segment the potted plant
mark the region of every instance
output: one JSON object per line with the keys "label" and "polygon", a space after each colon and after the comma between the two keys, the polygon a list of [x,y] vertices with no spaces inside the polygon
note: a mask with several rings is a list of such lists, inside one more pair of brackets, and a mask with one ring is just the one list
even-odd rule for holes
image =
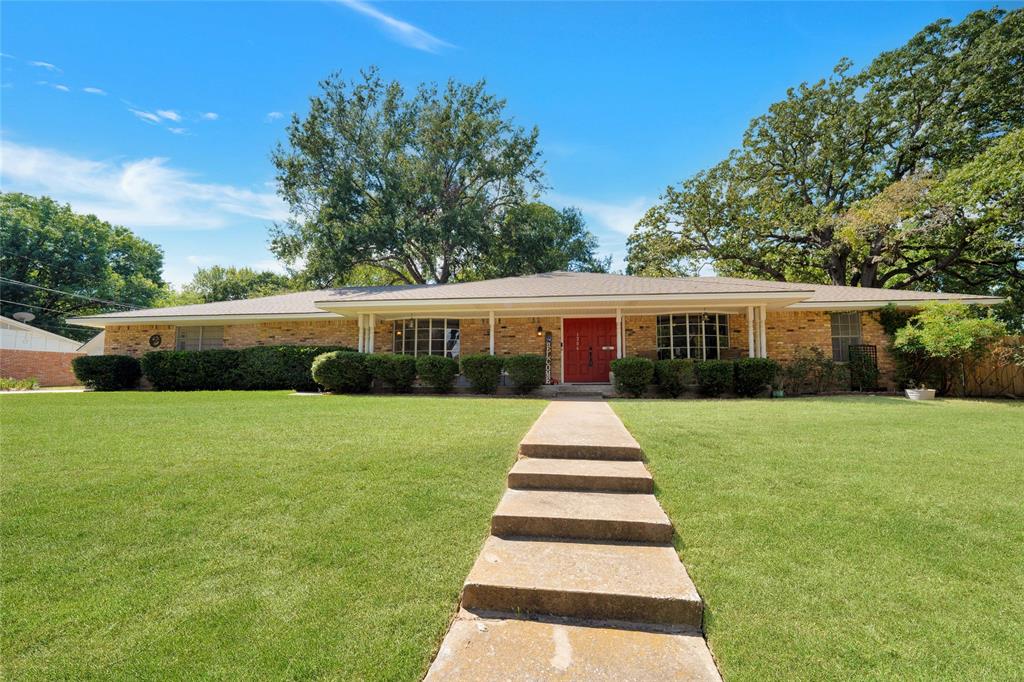
{"label": "potted plant", "polygon": [[934,400],[936,391],[937,390],[926,388],[924,384],[921,384],[916,387],[909,387],[905,389],[905,394],[908,399],[913,400]]}
{"label": "potted plant", "polygon": [[785,390],[786,374],[785,370],[781,370],[776,376],[771,385],[771,398],[781,398],[785,397]]}

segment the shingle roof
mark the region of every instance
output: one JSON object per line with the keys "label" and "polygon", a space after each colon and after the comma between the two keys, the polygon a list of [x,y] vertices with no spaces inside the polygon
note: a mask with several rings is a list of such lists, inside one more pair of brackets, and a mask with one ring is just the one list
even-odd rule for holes
{"label": "shingle roof", "polygon": [[477,299],[549,298],[598,296],[651,297],[678,295],[750,294],[754,298],[762,294],[778,295],[789,292],[803,304],[911,301],[967,299],[999,302],[996,298],[967,295],[754,280],[726,277],[688,277],[654,278],[610,274],[564,272],[560,271],[528,276],[436,285],[367,287],[353,287],[316,290],[242,300],[110,313],[74,319],[84,320],[153,319],[217,316],[332,316],[316,303],[327,305],[346,302],[401,301],[470,301]]}

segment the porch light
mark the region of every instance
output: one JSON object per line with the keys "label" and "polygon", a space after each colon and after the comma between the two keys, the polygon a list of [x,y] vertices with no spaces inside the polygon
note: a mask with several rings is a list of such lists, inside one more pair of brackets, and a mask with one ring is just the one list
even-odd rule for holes
{"label": "porch light", "polygon": [[538,337],[543,336],[543,327],[540,325],[538,325],[536,333]]}

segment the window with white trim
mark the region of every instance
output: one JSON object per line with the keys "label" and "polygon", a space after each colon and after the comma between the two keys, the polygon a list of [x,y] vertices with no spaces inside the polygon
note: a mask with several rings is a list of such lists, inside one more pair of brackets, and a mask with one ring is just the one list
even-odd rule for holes
{"label": "window with white trim", "polygon": [[456,319],[407,319],[393,321],[393,350],[394,354],[419,355],[442,355],[455,358],[460,356],[460,321]]}
{"label": "window with white trim", "polygon": [[657,315],[657,350],[659,359],[719,359],[723,349],[729,348],[728,314],[696,313],[692,314]]}
{"label": "window with white trim", "polygon": [[856,312],[842,312],[840,313],[831,313],[831,327],[833,359],[842,362],[849,362],[849,349],[851,345],[857,345],[861,343],[861,327],[860,314]]}
{"label": "window with white trim", "polygon": [[177,328],[176,339],[176,350],[206,350],[223,348],[224,326],[185,326]]}

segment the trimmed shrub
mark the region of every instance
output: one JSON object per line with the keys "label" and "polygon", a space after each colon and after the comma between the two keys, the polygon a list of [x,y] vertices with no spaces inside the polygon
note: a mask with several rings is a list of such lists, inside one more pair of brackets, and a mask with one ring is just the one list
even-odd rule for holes
{"label": "trimmed shrub", "polygon": [[131,389],[137,387],[141,374],[140,363],[136,358],[124,355],[101,355],[97,356],[82,356],[72,359],[72,369],[77,379],[86,386],[98,391],[109,391]]}
{"label": "trimmed shrub", "polygon": [[694,361],[687,359],[666,359],[655,362],[655,378],[660,392],[673,398],[680,396],[685,392],[687,386],[694,383]]}
{"label": "trimmed shrub", "polygon": [[406,393],[411,390],[416,378],[417,372],[416,358],[409,355],[373,354],[366,356],[367,367],[374,379],[378,380],[397,393]]}
{"label": "trimmed shrub", "polygon": [[878,387],[879,371],[872,356],[867,353],[851,350],[848,365],[851,389],[858,391],[874,391]]}
{"label": "trimmed shrub", "polygon": [[474,392],[487,394],[494,393],[500,381],[503,364],[503,360],[497,356],[486,354],[476,354],[462,357],[461,362],[462,372],[470,382],[471,387]]}
{"label": "trimmed shrub", "polygon": [[329,391],[341,393],[363,393],[369,391],[372,381],[372,377],[366,363],[366,356],[362,353],[351,351],[336,351],[317,355],[312,364],[312,375],[315,381]]}
{"label": "trimmed shrub", "polygon": [[320,346],[258,346],[238,350],[222,349],[199,351],[160,351],[147,353],[142,360],[142,371],[156,390],[277,390],[290,389],[304,391],[316,391],[319,387],[313,379],[311,371],[312,362],[318,355],[338,350],[352,350],[346,347]]}
{"label": "trimmed shrub", "polygon": [[652,381],[654,374],[654,363],[647,358],[633,357],[614,359],[610,364],[614,377],[615,390],[619,393],[629,395],[633,397],[640,397]]}
{"label": "trimmed shrub", "polygon": [[711,397],[719,396],[731,389],[733,377],[732,361],[716,360],[707,360],[695,362],[695,373],[700,392],[705,395]]}
{"label": "trimmed shrub", "polygon": [[451,358],[438,355],[424,355],[416,358],[416,367],[420,380],[439,393],[446,393],[451,390],[459,371],[459,363]]}
{"label": "trimmed shrub", "polygon": [[738,395],[744,397],[755,397],[771,385],[780,369],[776,361],[766,358],[743,358],[733,362],[734,370],[734,392]]}
{"label": "trimmed shrub", "polygon": [[545,378],[545,360],[543,356],[535,354],[523,354],[505,358],[505,367],[509,375],[510,380],[518,393],[525,394],[534,390],[543,385]]}
{"label": "trimmed shrub", "polygon": [[242,349],[238,351],[239,366],[238,377],[240,384],[237,388],[253,390],[269,390],[290,389],[312,393],[320,389],[313,379],[311,369],[314,359],[321,354],[337,351],[355,351],[347,346],[286,346],[259,346]]}
{"label": "trimmed shrub", "polygon": [[165,351],[151,352],[144,355],[141,361],[142,371],[156,390],[174,390],[179,391],[202,390],[227,390],[243,388],[239,371],[239,350],[217,349],[204,351]]}

